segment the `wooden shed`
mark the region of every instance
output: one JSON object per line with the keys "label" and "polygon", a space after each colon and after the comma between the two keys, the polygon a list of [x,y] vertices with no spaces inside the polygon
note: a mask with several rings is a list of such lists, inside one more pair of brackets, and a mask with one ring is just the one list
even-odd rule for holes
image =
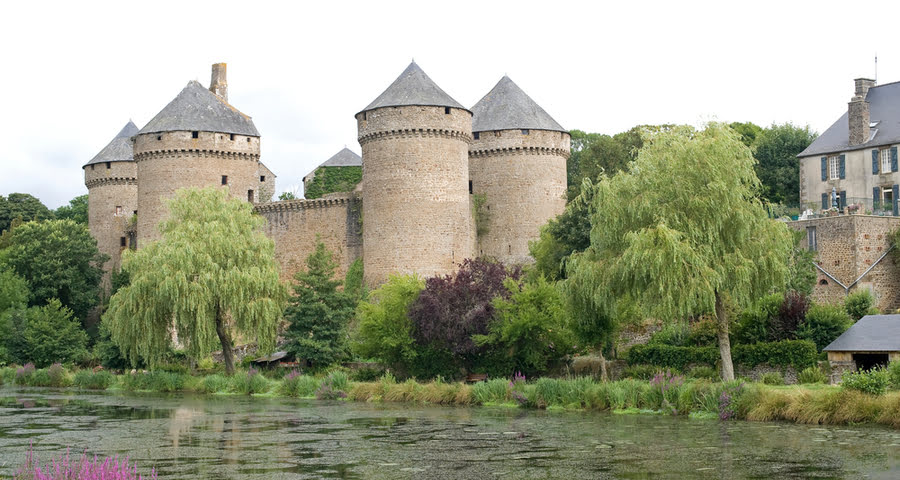
{"label": "wooden shed", "polygon": [[844,370],[870,369],[876,366],[883,366],[892,361],[900,360],[900,315],[866,315],[840,336],[823,349],[827,354],[828,359],[833,368]]}

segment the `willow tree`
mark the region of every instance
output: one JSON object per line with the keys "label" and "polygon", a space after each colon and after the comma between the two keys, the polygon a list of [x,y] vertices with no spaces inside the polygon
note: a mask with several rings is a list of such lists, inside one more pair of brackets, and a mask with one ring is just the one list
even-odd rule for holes
{"label": "willow tree", "polygon": [[755,159],[736,133],[723,125],[711,124],[701,131],[682,126],[648,135],[643,148],[628,170],[600,180],[594,199],[590,248],[573,264],[574,276],[581,281],[571,287],[580,290],[581,297],[599,316],[614,317],[618,298],[632,298],[649,315],[668,321],[679,321],[692,315],[715,311],[723,379],[734,379],[726,304],[727,298],[742,306],[761,295],[782,287],[786,280],[792,245],[791,235],[784,224],[769,219],[759,197],[760,183],[754,171]]}
{"label": "willow tree", "polygon": [[130,283],[116,292],[103,319],[107,323],[113,340],[133,364],[141,360],[153,365],[167,350],[175,335],[191,358],[200,359],[218,347],[222,350],[227,374],[234,373],[232,343],[235,332],[246,340],[256,340],[262,353],[274,349],[277,326],[287,298],[287,289],[280,281],[274,257],[274,243],[259,230],[265,220],[253,214],[251,204],[228,196],[227,189],[180,189],[169,203],[170,217],[160,224],[161,239],[123,256],[123,267],[130,275]]}

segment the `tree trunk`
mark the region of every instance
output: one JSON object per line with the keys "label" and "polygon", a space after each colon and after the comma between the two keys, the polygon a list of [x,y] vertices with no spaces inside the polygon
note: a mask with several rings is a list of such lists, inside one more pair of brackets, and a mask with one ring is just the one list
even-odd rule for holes
{"label": "tree trunk", "polygon": [[226,375],[230,376],[234,374],[234,362],[231,339],[227,332],[221,310],[217,306],[216,315],[216,331],[222,347],[222,351],[225,364]]}
{"label": "tree trunk", "polygon": [[608,381],[608,373],[607,368],[606,361],[601,348],[597,352],[598,357],[599,355],[600,363],[601,377],[601,381],[606,382]]}
{"label": "tree trunk", "polygon": [[723,381],[727,381],[734,380],[734,369],[732,360],[729,333],[729,321],[726,314],[724,302],[719,293],[715,293],[715,309],[717,320],[717,334],[721,360],[721,373]]}

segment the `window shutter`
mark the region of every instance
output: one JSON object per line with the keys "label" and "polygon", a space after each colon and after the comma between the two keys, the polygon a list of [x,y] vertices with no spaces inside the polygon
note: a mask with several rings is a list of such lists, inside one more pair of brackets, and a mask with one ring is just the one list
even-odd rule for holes
{"label": "window shutter", "polygon": [[871,151],[872,157],[872,171],[873,175],[879,173],[879,149],[875,149]]}
{"label": "window shutter", "polygon": [[896,216],[900,215],[900,211],[898,211],[898,195],[900,195],[900,185],[894,184],[892,189],[893,193],[893,203],[892,207],[893,211],[893,215]]}
{"label": "window shutter", "polygon": [[827,162],[827,157],[821,157],[821,180],[824,181],[828,179],[827,172],[828,165]]}
{"label": "window shutter", "polygon": [[839,158],[839,178],[841,179],[845,179],[845,155],[841,154]]}
{"label": "window shutter", "polygon": [[847,206],[846,199],[846,191],[840,191],[838,195],[839,209],[842,210]]}
{"label": "window shutter", "polygon": [[829,208],[828,201],[828,194],[826,193],[822,193],[822,208],[823,210],[827,210]]}
{"label": "window shutter", "polygon": [[891,168],[893,172],[897,172],[898,170],[898,151],[896,146],[891,148]]}
{"label": "window shutter", "polygon": [[877,187],[873,187],[873,213],[878,207],[879,202],[880,204],[881,194],[880,187],[875,186]]}

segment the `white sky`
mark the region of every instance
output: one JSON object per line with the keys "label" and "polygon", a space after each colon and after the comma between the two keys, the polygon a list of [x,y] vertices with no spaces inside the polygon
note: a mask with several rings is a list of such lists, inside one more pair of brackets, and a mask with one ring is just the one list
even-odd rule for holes
{"label": "white sky", "polygon": [[29,192],[53,209],[86,192],[81,167],[105,146],[130,117],[141,128],[193,78],[208,86],[212,62],[228,62],[229,102],[252,117],[262,136],[262,161],[276,173],[278,193],[300,184],[302,176],[346,145],[359,154],[354,116],[399,76],[412,57],[449,95],[471,107],[506,73],[565,128],[613,134],[640,124],[678,123],[699,124],[708,120],[806,124],[821,133],[845,111],[856,77],[874,76],[874,55],[879,55],[878,83],[900,81],[900,32],[896,28],[900,2],[759,1],[755,2],[658,2],[476,1],[358,2],[170,2],[157,0],[150,2],[8,2],[0,22],[0,94],[4,95],[0,120],[0,193]]}

